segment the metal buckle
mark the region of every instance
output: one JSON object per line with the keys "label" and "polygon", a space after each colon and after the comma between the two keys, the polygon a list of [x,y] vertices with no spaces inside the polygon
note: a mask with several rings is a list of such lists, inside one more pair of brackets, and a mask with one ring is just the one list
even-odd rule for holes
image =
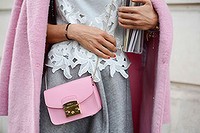
{"label": "metal buckle", "polygon": [[81,114],[79,105],[77,101],[70,101],[70,102],[63,104],[63,108],[66,115],[66,117],[70,117],[78,114]]}

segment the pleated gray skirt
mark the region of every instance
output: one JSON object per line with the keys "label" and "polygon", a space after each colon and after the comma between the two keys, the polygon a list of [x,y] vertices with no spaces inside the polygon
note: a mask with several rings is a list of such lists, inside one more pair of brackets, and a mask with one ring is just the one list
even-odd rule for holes
{"label": "pleated gray skirt", "polygon": [[[40,107],[40,133],[133,133],[132,113],[131,104],[130,90],[129,83],[129,79],[126,79],[120,75],[122,74],[116,73],[115,72],[114,77],[110,77],[109,66],[101,71],[101,82],[96,83],[101,97],[103,109],[93,116],[89,117],[69,123],[62,125],[53,125],[50,120],[48,113],[47,108],[44,101],[44,96],[43,91],[45,90],[44,79],[42,80]],[[49,89],[56,86],[70,81],[79,78],[78,75],[79,65],[73,69],[71,69],[71,73],[73,77],[72,79],[68,79],[64,77],[62,70],[59,70],[54,73],[53,74],[51,68],[47,68],[47,84]],[[91,74],[87,73],[82,76],[82,78]]]}

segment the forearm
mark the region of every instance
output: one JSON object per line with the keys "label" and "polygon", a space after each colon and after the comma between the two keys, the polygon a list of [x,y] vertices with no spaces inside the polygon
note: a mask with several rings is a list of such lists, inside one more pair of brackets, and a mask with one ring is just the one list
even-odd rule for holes
{"label": "forearm", "polygon": [[47,27],[47,42],[48,44],[52,44],[64,41],[67,41],[67,39],[65,35],[66,33],[67,35],[67,31],[65,30],[66,26],[66,24],[62,24],[56,25],[48,24]]}

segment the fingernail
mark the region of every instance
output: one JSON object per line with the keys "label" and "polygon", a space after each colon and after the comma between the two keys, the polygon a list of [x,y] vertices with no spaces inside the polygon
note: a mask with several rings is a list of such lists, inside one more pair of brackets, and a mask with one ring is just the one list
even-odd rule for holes
{"label": "fingernail", "polygon": [[115,53],[114,55],[114,59],[116,57]]}
{"label": "fingernail", "polygon": [[110,57],[107,58],[110,59]]}

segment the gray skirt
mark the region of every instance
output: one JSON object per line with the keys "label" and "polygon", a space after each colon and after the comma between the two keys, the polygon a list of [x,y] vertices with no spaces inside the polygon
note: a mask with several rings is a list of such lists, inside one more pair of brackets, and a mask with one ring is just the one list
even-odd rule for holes
{"label": "gray skirt", "polygon": [[[98,88],[101,97],[103,109],[93,116],[82,119],[69,123],[62,125],[53,125],[50,120],[46,106],[44,100],[44,96],[43,91],[45,90],[44,79],[42,81],[41,93],[40,106],[40,133],[133,133],[132,113],[130,92],[129,79],[126,79],[116,72],[113,77],[110,77],[109,66],[108,66],[103,70],[101,72],[101,81],[96,84]],[[53,74],[51,68],[47,68],[47,81],[48,89],[64,83],[80,78],[78,75],[79,65],[73,69],[71,69],[72,79],[66,79],[63,74],[62,70],[58,70]],[[82,76],[82,78],[91,74],[87,73]]]}

